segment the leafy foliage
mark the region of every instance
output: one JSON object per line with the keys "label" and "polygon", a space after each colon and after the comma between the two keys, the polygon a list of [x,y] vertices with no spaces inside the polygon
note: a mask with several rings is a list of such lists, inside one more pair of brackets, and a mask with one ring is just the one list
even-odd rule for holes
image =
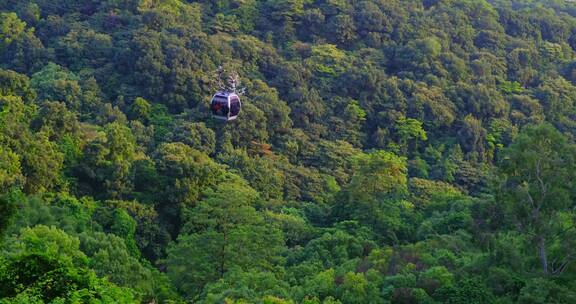
{"label": "leafy foliage", "polygon": [[[122,0],[96,1],[0,0],[0,303],[317,303],[576,303],[575,263],[576,79],[576,4],[571,1],[509,0],[218,0]],[[211,119],[208,102],[217,88],[213,72],[220,66],[238,73],[246,90],[239,119],[223,124]]]}

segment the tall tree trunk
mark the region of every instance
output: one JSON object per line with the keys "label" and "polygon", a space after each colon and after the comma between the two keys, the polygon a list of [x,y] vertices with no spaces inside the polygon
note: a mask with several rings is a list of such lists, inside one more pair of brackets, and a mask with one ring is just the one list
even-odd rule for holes
{"label": "tall tree trunk", "polygon": [[543,236],[539,236],[538,242],[538,246],[539,254],[544,274],[547,275],[549,274],[547,257],[545,240]]}
{"label": "tall tree trunk", "polygon": [[220,253],[221,258],[220,263],[220,278],[224,278],[223,277],[226,271],[225,266],[226,250],[227,234],[225,229],[223,232],[223,241],[221,249],[221,255]]}

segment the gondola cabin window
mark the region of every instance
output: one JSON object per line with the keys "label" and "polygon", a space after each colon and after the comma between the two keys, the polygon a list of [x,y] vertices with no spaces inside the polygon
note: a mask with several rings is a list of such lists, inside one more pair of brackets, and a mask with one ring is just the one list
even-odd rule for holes
{"label": "gondola cabin window", "polygon": [[236,96],[231,96],[230,99],[230,116],[237,117],[240,111],[240,101],[238,97]]}

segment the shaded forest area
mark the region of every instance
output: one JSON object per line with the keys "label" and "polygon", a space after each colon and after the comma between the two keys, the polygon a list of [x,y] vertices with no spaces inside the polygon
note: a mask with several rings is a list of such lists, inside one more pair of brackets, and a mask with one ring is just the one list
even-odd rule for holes
{"label": "shaded forest area", "polygon": [[[0,303],[295,303],[318,304],[389,303],[576,303],[576,4],[566,1],[494,0],[105,0],[0,0]],[[247,91],[238,120],[225,124],[210,118],[209,101],[215,90],[214,71],[221,65],[238,72]]]}

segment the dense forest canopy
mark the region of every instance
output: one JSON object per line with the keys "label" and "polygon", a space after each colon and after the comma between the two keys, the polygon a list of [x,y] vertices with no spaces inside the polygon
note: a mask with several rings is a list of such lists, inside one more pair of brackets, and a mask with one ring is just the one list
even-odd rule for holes
{"label": "dense forest canopy", "polygon": [[[502,0],[67,0],[0,0],[0,303],[304,303],[309,304],[402,303],[576,303],[576,4],[570,1]],[[220,65],[238,73],[246,90],[239,119],[225,124],[211,118],[208,103],[217,88],[213,74]]]}

